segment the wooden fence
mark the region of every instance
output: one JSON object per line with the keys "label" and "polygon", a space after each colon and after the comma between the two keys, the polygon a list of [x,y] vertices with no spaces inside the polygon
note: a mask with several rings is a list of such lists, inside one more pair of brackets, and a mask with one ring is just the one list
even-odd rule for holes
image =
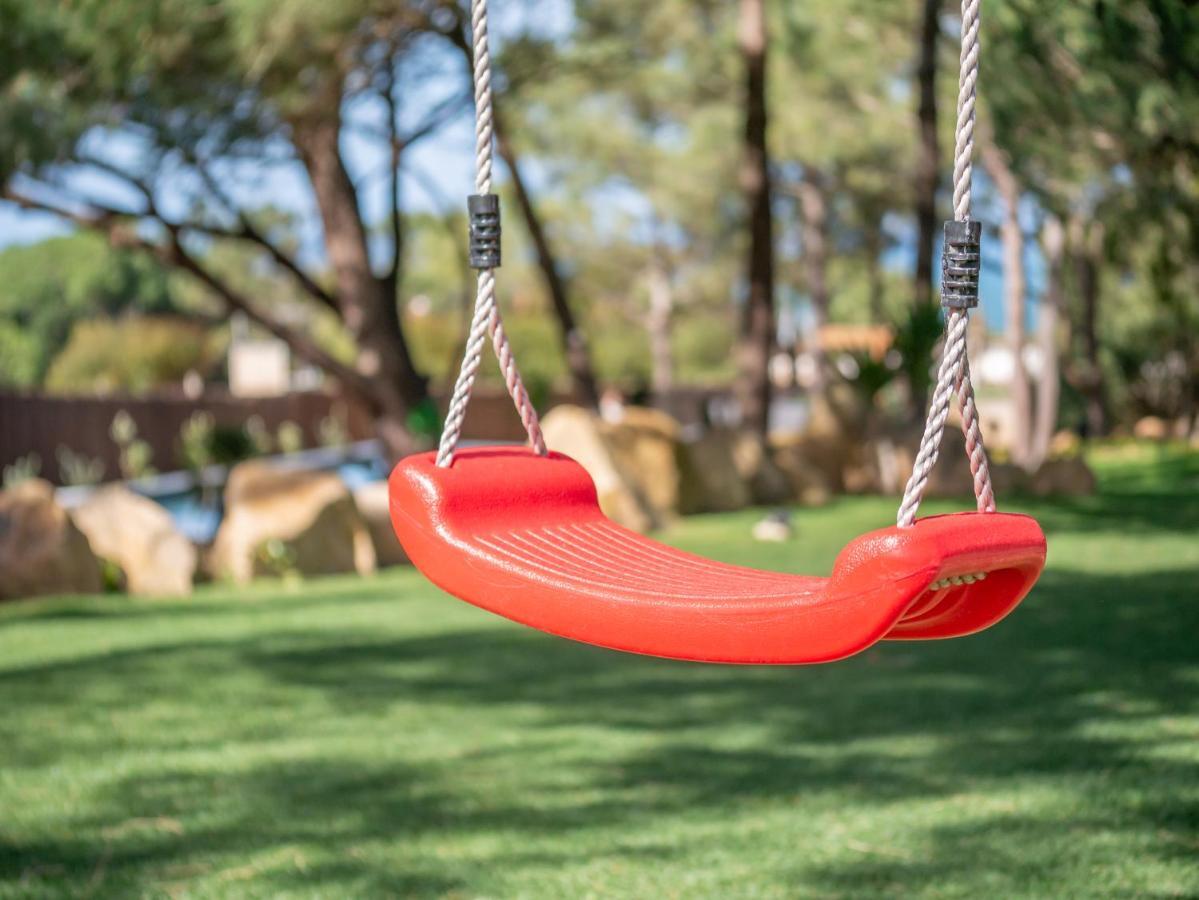
{"label": "wooden fence", "polygon": [[[300,426],[306,448],[319,444],[322,421],[333,418],[341,422],[352,441],[373,437],[370,419],[362,409],[326,392],[299,392],[271,398],[240,398],[218,390],[207,391],[196,399],[179,392],[163,392],[140,396],[63,396],[0,390],[0,469],[32,454],[38,456],[41,476],[61,484],[60,448],[103,464],[103,479],[119,478],[119,449],[109,433],[116,414],[126,412],[137,426],[138,437],[149,445],[152,455],[151,463],[159,472],[181,468],[180,433],[188,419],[197,412],[207,412],[218,426],[243,426],[256,415],[273,435],[285,421]],[[478,387],[465,423],[464,438],[519,441],[525,434],[503,388]],[[682,388],[663,400],[662,406],[684,422],[697,421],[713,391]],[[558,395],[548,405],[570,401],[567,395]]]}

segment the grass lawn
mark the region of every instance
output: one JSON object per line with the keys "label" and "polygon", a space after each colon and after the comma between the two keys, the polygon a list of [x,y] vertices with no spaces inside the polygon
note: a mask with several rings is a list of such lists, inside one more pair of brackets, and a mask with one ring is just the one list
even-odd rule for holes
{"label": "grass lawn", "polygon": [[[1109,450],[1101,462],[1103,496],[1083,500],[1010,504],[1038,514],[1050,539],[1050,565],[1040,585],[1013,617],[981,636],[943,643],[885,644],[842,664],[792,669],[708,667],[629,657],[542,636],[442,596],[411,570],[242,591],[210,587],[185,603],[79,598],[9,604],[0,613],[0,898],[135,896],[228,897],[832,897],[905,896],[996,898],[1199,896],[1199,456]],[[663,536],[680,546],[734,562],[824,573],[847,537],[891,521],[893,501],[851,498],[799,515],[795,543],[763,546],[747,537],[754,513],[693,518]]]}

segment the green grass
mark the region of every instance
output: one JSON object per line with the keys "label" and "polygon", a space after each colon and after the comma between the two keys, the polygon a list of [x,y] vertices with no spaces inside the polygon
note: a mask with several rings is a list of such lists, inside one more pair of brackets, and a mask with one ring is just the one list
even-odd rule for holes
{"label": "green grass", "polygon": [[[940,644],[885,644],[843,664],[793,669],[707,667],[628,657],[542,636],[443,597],[410,571],[240,592],[212,587],[187,603],[85,598],[10,604],[0,615],[0,897],[127,896],[234,897],[994,897],[1199,896],[1199,458],[1170,452],[1113,451],[1103,458],[1104,495],[1084,500],[1014,504],[1039,515],[1050,538],[1050,564],[1042,582],[1017,614],[984,635]],[[728,560],[793,570],[826,571],[845,538],[890,521],[892,501],[860,498],[800,514],[798,540],[788,546],[754,544],[746,535],[756,513],[693,518],[665,536],[679,545]]]}

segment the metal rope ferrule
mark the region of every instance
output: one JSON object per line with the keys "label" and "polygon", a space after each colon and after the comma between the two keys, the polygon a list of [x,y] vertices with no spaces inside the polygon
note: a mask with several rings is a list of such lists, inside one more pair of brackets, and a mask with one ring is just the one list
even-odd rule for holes
{"label": "metal rope ferrule", "polygon": [[469,226],[469,262],[471,267],[479,270],[498,268],[501,264],[501,225],[499,196],[493,193],[469,195],[468,200]]}
{"label": "metal rope ferrule", "polygon": [[981,222],[966,220],[948,220],[944,226],[944,249],[942,254],[941,305],[948,309],[971,309],[977,307],[979,300],[979,279],[981,260]]}

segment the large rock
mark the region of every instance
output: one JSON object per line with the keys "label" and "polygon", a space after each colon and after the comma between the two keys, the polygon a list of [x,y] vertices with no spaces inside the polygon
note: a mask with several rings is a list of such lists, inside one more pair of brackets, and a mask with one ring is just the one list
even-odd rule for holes
{"label": "large rock", "polygon": [[335,474],[284,469],[259,461],[240,463],[231,473],[225,492],[225,513],[211,552],[210,564],[215,575],[244,583],[259,575],[277,574],[282,570],[314,575],[350,572],[369,574],[375,570],[376,558],[371,536],[345,484]]}
{"label": "large rock", "polygon": [[55,500],[53,487],[45,481],[32,480],[0,493],[0,600],[46,594],[93,593],[102,590],[101,568],[85,537]]}
{"label": "large rock", "polygon": [[1035,496],[1088,496],[1094,493],[1096,488],[1096,477],[1081,456],[1046,461],[1030,478],[1029,489]]}
{"label": "large rock", "polygon": [[1024,469],[1012,463],[991,461],[989,466],[994,494],[1002,504],[1004,497],[1014,494],[1028,493],[1029,489],[1029,475]]}
{"label": "large rock", "polygon": [[786,460],[802,460],[805,467],[817,473],[824,483],[831,491],[839,493],[845,490],[845,465],[860,455],[862,448],[841,431],[810,431],[802,434],[780,437],[773,442],[775,458],[786,472],[791,464]]}
{"label": "large rock", "polygon": [[1169,423],[1157,416],[1145,416],[1138,420],[1133,427],[1133,436],[1139,439],[1146,440],[1164,441],[1171,436],[1171,428]]}
{"label": "large rock", "polygon": [[95,491],[81,506],[72,511],[72,518],[86,536],[94,552],[121,567],[129,593],[154,596],[181,596],[191,593],[197,561],[196,549],[188,539],[177,531],[169,514],[158,504],[118,484]]}
{"label": "large rock", "polygon": [[[594,482],[601,510],[612,520],[634,530],[647,531],[665,524],[665,518],[641,487],[647,476],[637,473],[635,464],[629,464],[638,455],[627,446],[610,439],[611,429],[620,427],[606,424],[596,414],[577,406],[563,404],[553,408],[541,421],[542,430],[547,446],[572,458],[586,470]],[[677,469],[673,478],[677,486]]]}
{"label": "large rock", "polygon": [[757,434],[747,431],[740,431],[730,435],[733,463],[739,475],[748,485],[752,502],[759,505],[771,505],[790,502],[794,497],[791,481],[786,473],[778,464],[771,449]]}
{"label": "large rock", "polygon": [[1076,432],[1064,429],[1055,433],[1050,442],[1048,450],[1048,457],[1054,458],[1077,455],[1082,452],[1082,440]]}
{"label": "large rock", "polygon": [[829,481],[825,473],[805,456],[802,447],[793,439],[785,439],[772,443],[771,450],[772,458],[789,482],[790,496],[793,501],[805,506],[817,506],[825,504],[831,499],[832,491]]}
{"label": "large rock", "polygon": [[752,504],[769,505],[790,502],[795,496],[787,474],[776,462],[770,448],[755,434],[749,431],[712,428],[697,439],[683,445],[680,508],[683,513],[728,511],[739,509]]}
{"label": "large rock", "polygon": [[[959,424],[952,421],[946,425],[935,465],[930,473],[924,496],[931,498],[962,497],[973,494],[973,479],[964,435]],[[923,431],[922,427],[897,429],[872,441],[882,474],[879,491],[890,494],[902,493],[912,472]]]}
{"label": "large rock", "polygon": [[623,409],[620,419],[614,422],[599,421],[600,434],[614,457],[618,469],[631,481],[636,492],[649,506],[653,517],[660,523],[667,522],[678,513],[680,482],[680,425],[674,418],[665,412],[645,407],[628,406]]}
{"label": "large rock", "polygon": [[373,543],[377,563],[380,567],[407,564],[409,560],[397,538],[391,521],[388,485],[386,481],[378,481],[362,485],[353,492],[354,502],[368,529]]}
{"label": "large rock", "polygon": [[723,429],[710,429],[697,439],[686,444],[684,448],[680,501],[680,511],[686,514],[740,510],[753,502],[751,486],[737,462],[737,433]]}

